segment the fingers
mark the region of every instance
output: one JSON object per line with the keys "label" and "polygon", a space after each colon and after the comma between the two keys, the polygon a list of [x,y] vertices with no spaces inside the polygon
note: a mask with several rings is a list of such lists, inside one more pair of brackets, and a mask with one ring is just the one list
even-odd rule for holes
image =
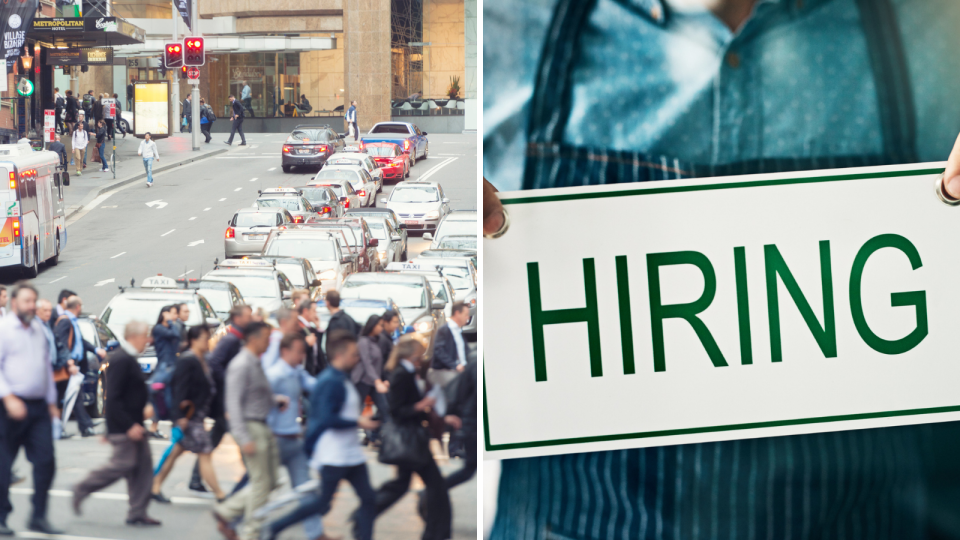
{"label": "fingers", "polygon": [[503,206],[496,194],[498,190],[484,178],[483,183],[483,230],[484,234],[492,234],[498,231],[503,225],[504,221]]}
{"label": "fingers", "polygon": [[955,199],[960,199],[960,137],[959,135],[950,154],[944,174],[944,190],[947,195]]}

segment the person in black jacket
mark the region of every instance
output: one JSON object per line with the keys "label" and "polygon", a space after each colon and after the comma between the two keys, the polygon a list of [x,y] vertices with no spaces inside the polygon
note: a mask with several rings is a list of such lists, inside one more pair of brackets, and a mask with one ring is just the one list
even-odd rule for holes
{"label": "person in black jacket", "polygon": [[[207,364],[214,382],[214,393],[208,414],[216,422],[210,432],[211,443],[214,449],[218,446],[224,435],[228,430],[224,404],[225,386],[225,375],[228,364],[239,352],[243,345],[243,329],[252,321],[252,311],[250,306],[233,306],[229,314],[230,325],[226,333],[219,341],[214,349],[207,357]],[[207,492],[201,479],[199,458],[194,469],[189,487],[192,491]]]}
{"label": "person in black jacket", "polygon": [[[87,354],[92,353],[103,359],[106,355],[105,351],[96,347],[84,339],[80,333],[79,326],[76,321],[82,310],[82,300],[77,296],[72,296],[67,301],[65,314],[58,318],[54,326],[54,333],[56,341],[66,347],[69,352],[68,369],[72,375],[74,366],[78,369],[79,373],[86,374],[89,370]],[[95,435],[93,422],[82,403],[78,403],[73,409],[81,435],[87,437]],[[60,381],[65,391],[68,381]]]}
{"label": "person in black jacket", "polygon": [[469,309],[464,302],[454,302],[451,309],[451,314],[447,319],[447,324],[443,325],[438,329],[436,334],[430,372],[428,376],[431,383],[435,385],[444,386],[458,374],[466,366],[466,349],[461,329],[469,319]]}
{"label": "person in black jacket", "polygon": [[[357,322],[345,312],[340,309],[340,294],[335,290],[329,290],[325,296],[325,303],[329,312],[331,313],[331,317],[324,332],[329,336],[334,330],[346,330],[356,337],[360,334],[361,328]],[[327,350],[327,357],[329,357],[329,350]]]}
{"label": "person in black jacket", "polygon": [[[407,429],[426,429],[422,424],[429,419],[436,400],[433,396],[421,393],[418,383],[419,374],[423,369],[425,348],[414,336],[401,338],[394,350],[386,367],[389,373],[389,390],[387,396],[390,420]],[[444,480],[429,448],[425,448],[425,465],[414,466],[398,465],[396,478],[381,485],[376,494],[376,515],[380,515],[401,498],[409,490],[411,478],[414,471],[421,478],[426,486],[427,512],[422,540],[446,540],[451,537],[452,519],[450,499]]]}
{"label": "person in black jacket", "polygon": [[72,90],[66,90],[65,119],[66,129],[65,133],[71,133],[73,130],[73,126],[78,120],[78,112],[80,108],[78,100],[73,94]]}
{"label": "person in black jacket", "polygon": [[97,149],[102,167],[100,172],[110,172],[105,154],[106,145],[106,141],[109,135],[105,120],[102,119],[97,122],[96,131],[96,137]]}
{"label": "person in black jacket", "polygon": [[109,397],[105,411],[107,430],[107,439],[113,446],[113,454],[104,466],[92,472],[73,489],[73,511],[80,516],[82,501],[92,493],[107,487],[121,478],[126,478],[128,487],[129,508],[126,521],[127,525],[144,526],[157,526],[162,523],[146,515],[150,500],[150,490],[153,473],[151,451],[143,424],[149,396],[145,380],[137,358],[144,350],[150,338],[149,327],[144,323],[136,321],[127,324],[120,348],[111,353],[106,392]]}
{"label": "person in black jacket", "polygon": [[241,142],[240,146],[246,146],[244,131],[243,133],[242,125],[244,118],[244,107],[232,94],[229,98],[232,109],[231,119],[232,123],[230,136],[226,143],[231,146],[235,132],[239,132],[241,138]]}
{"label": "person in black jacket", "polygon": [[475,475],[477,466],[477,363],[474,357],[467,365],[463,372],[458,376],[459,380],[452,381],[447,393],[448,399],[445,421],[455,429],[462,430],[464,442],[464,464],[462,468],[446,477],[445,482],[448,490],[469,480]]}
{"label": "person in black jacket", "polygon": [[304,368],[311,376],[317,376],[321,371],[327,367],[327,360],[323,350],[320,346],[321,337],[322,333],[318,329],[318,321],[314,302],[308,298],[301,301],[297,306],[298,320],[299,326],[304,335],[305,340],[307,347],[307,356],[304,363]]}
{"label": "person in black jacket", "polygon": [[163,482],[169,474],[177,458],[185,451],[197,454],[201,477],[207,483],[218,500],[224,499],[224,494],[220,488],[213,468],[212,459],[213,443],[204,426],[215,392],[212,376],[206,362],[210,332],[207,326],[193,326],[187,333],[188,348],[179,356],[171,382],[174,397],[171,409],[172,419],[183,433],[182,439],[175,444],[170,455],[153,481],[152,498],[160,503],[171,503],[161,492]]}

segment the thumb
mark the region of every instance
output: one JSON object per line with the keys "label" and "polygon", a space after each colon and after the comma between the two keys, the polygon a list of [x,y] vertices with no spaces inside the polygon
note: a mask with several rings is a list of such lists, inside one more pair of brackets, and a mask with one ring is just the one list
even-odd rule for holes
{"label": "thumb", "polygon": [[943,177],[944,189],[945,193],[951,198],[960,200],[960,135],[958,138],[949,156]]}
{"label": "thumb", "polygon": [[495,187],[488,181],[484,177],[483,182],[483,234],[492,234],[498,231],[503,225],[505,217],[502,203],[496,195],[497,191]]}

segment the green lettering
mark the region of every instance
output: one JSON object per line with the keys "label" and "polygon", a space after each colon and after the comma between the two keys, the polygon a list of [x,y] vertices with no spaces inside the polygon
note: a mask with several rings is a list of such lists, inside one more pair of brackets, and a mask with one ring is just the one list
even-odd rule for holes
{"label": "green lettering", "polygon": [[627,258],[626,256],[617,256],[615,259],[617,276],[621,339],[624,374],[635,374],[635,358],[632,328],[632,318],[630,304],[629,284]]}
{"label": "green lettering", "polygon": [[749,309],[749,300],[748,296],[745,251],[744,247],[734,247],[735,275],[738,311],[739,333],[741,353],[741,365],[747,365],[752,364],[752,348]]}

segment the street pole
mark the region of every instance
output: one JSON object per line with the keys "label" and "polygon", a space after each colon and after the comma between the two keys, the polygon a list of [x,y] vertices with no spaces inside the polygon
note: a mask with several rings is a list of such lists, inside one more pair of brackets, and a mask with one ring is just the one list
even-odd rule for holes
{"label": "street pole", "polygon": [[80,97],[79,92],[79,72],[80,66],[71,66],[70,73],[70,88],[73,94],[73,96],[79,100]]}
{"label": "street pole", "polygon": [[[192,148],[195,152],[200,149],[200,99],[199,84],[193,84],[191,88],[191,118]],[[193,37],[202,37],[199,29],[198,0],[191,0],[191,28]]]}
{"label": "street pole", "polygon": [[[180,117],[179,112],[180,108],[179,77],[180,68],[178,67],[173,69],[173,82],[171,86],[170,98],[172,102],[170,108],[170,133],[171,137],[175,133],[174,129],[179,130],[180,124]],[[176,2],[171,2],[172,12],[172,21],[173,25],[172,38],[174,42],[179,41],[178,32],[178,27],[179,13],[177,9]]]}

